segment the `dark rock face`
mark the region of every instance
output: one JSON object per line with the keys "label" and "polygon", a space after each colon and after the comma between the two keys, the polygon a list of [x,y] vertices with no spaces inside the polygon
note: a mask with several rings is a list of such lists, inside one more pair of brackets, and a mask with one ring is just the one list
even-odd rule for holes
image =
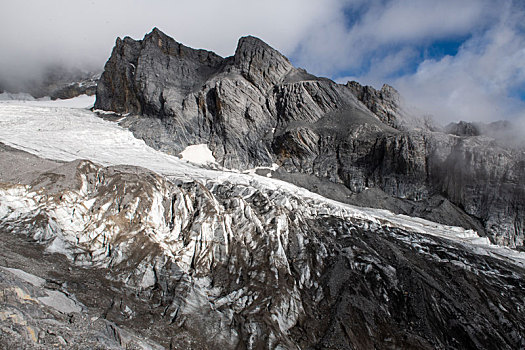
{"label": "dark rock face", "polygon": [[78,82],[74,82],[67,85],[59,88],[54,91],[50,94],[51,99],[70,99],[81,95],[85,95],[92,96],[96,94],[96,80],[91,80]]}
{"label": "dark rock face", "polygon": [[185,95],[200,87],[213,73],[217,72],[223,62],[222,58],[211,52],[200,50],[193,50],[178,43],[161,32],[155,29],[145,37],[143,42],[137,42],[129,38],[118,39],[110,60],[107,63],[102,78],[104,83],[98,85],[96,108],[126,113],[161,115],[169,111],[163,109],[169,95],[180,103]]}
{"label": "dark rock face", "polygon": [[[177,154],[190,144],[207,143],[220,164],[228,168],[244,169],[277,163],[282,171],[313,176],[344,186],[350,190],[348,201],[359,195],[361,201],[380,208],[387,208],[469,228],[488,234],[492,241],[514,247],[523,245],[525,218],[525,161],[523,153],[475,132],[475,128],[459,126],[448,133],[441,132],[428,121],[411,115],[405,111],[396,90],[385,85],[380,91],[352,82],[342,86],[324,78],[314,77],[303,70],[294,68],[285,57],[255,37],[241,38],[234,57],[222,58],[211,52],[185,47],[156,29],[142,40],[118,39],[98,86],[95,108],[133,114],[122,123],[150,145],[168,153]],[[387,200],[376,200],[377,191],[367,195],[369,187],[386,194]],[[428,203],[437,203],[446,199],[446,205],[437,205],[427,210]],[[300,184],[315,190],[304,176]],[[390,204],[400,201],[406,204],[396,208]],[[289,180],[300,178],[283,175]]]}
{"label": "dark rock face", "polygon": [[452,123],[448,124],[445,128],[445,131],[450,134],[458,136],[479,136],[481,133],[480,129],[479,131],[479,126],[474,123],[470,123],[462,121],[461,121],[457,123]]}

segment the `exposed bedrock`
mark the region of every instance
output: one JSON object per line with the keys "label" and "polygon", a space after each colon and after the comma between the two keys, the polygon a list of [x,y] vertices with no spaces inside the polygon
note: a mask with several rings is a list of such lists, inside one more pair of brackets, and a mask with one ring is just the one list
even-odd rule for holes
{"label": "exposed bedrock", "polygon": [[[482,234],[486,233],[495,242],[513,247],[523,245],[525,212],[525,159],[522,151],[505,145],[489,135],[454,129],[456,135],[443,132],[429,121],[411,114],[405,109],[397,92],[387,84],[379,90],[353,82],[342,85],[325,78],[316,77],[291,65],[287,58],[257,38],[251,37],[241,38],[234,56],[223,58],[209,51],[190,49],[155,29],[141,40],[118,39],[98,85],[95,108],[130,114],[122,123],[150,145],[168,153],[177,154],[192,144],[206,143],[220,164],[227,168],[245,169],[277,163],[280,167],[281,177],[309,188],[328,195],[332,185],[342,185],[349,190],[346,200],[424,217],[477,230]],[[311,175],[321,180],[305,180]]]}

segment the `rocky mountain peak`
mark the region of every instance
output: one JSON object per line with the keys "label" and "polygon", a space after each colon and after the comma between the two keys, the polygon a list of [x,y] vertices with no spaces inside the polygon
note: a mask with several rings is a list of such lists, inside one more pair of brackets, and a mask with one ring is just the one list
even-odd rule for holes
{"label": "rocky mountain peak", "polygon": [[159,56],[166,55],[178,58],[178,59],[192,62],[194,61],[198,61],[204,64],[209,64],[214,65],[224,60],[223,58],[211,51],[200,49],[196,49],[186,46],[167,35],[159,29],[156,26],[150,33],[146,34],[140,42],[143,50],[161,51],[156,53]]}
{"label": "rocky mountain peak", "polygon": [[464,227],[488,234],[494,242],[511,246],[522,246],[525,234],[523,161],[521,155],[494,147],[489,138],[464,137],[460,138],[433,129],[424,118],[419,118],[403,108],[399,94],[392,86],[385,85],[378,89],[353,82],[342,85],[327,79],[319,78],[293,67],[287,58],[261,40],[252,36],[240,38],[234,57],[223,58],[209,51],[189,48],[168,37],[157,28],[140,41],[127,38],[115,48],[98,85],[96,108],[134,114],[126,118],[125,123],[136,136],[155,148],[177,155],[190,145],[207,144],[218,164],[224,167],[244,170],[264,166],[279,165],[279,176],[322,194],[354,203],[359,194],[362,203]]}
{"label": "rocky mountain peak", "polygon": [[151,32],[146,34],[144,38],[146,40],[149,38],[154,37],[158,37],[169,38],[170,40],[174,40],[172,38],[168,36],[161,30],[157,27],[154,27]]}
{"label": "rocky mountain peak", "polygon": [[390,85],[384,84],[380,90],[377,90],[371,86],[365,86],[355,81],[351,81],[345,85],[350,88],[354,95],[385,123],[396,128],[400,127],[400,119],[404,119],[399,115],[400,99],[398,91]]}
{"label": "rocky mountain peak", "polygon": [[153,45],[165,50],[171,47],[175,47],[178,49],[171,52],[173,54],[180,54],[183,49],[190,49],[183,45],[167,35],[155,26],[151,32],[145,35],[142,41],[142,45]]}
{"label": "rocky mountain peak", "polygon": [[242,59],[241,55],[248,52],[252,54],[258,51],[260,52],[265,51],[280,57],[288,62],[288,59],[261,39],[251,35],[250,35],[239,38],[238,43],[235,54],[236,58]]}
{"label": "rocky mountain peak", "polygon": [[476,136],[480,135],[480,131],[478,126],[474,123],[467,122],[463,121],[460,121],[456,123],[452,123],[448,124],[445,128],[445,131],[450,134],[458,136]]}
{"label": "rocky mountain peak", "polygon": [[398,91],[393,87],[387,84],[384,84],[381,89],[380,91],[383,99],[392,101],[393,102],[397,102],[395,103],[399,104],[400,96]]}
{"label": "rocky mountain peak", "polygon": [[[181,44],[155,27],[150,33],[146,34],[143,40],[135,40],[128,37],[117,41],[114,51],[106,64],[101,83],[98,84],[95,108],[127,113],[161,115],[165,113],[164,108],[165,102],[168,98],[173,100],[180,101],[182,96],[196,89],[224,65],[225,59],[211,51],[194,49]],[[146,100],[142,98],[140,90],[145,89],[152,98]],[[169,91],[165,91],[167,87],[173,87]]]}
{"label": "rocky mountain peak", "polygon": [[260,39],[253,36],[247,36],[239,39],[238,45],[234,57],[234,65],[239,68],[243,76],[259,88],[265,90],[282,81],[287,74],[291,72],[294,68],[288,59],[283,55]]}

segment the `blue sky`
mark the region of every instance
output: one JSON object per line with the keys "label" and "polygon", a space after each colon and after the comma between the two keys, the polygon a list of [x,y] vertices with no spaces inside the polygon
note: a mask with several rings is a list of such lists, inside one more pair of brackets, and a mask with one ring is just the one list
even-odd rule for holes
{"label": "blue sky", "polygon": [[225,57],[234,53],[238,37],[249,34],[256,35],[288,56],[294,64],[315,74],[329,77],[339,82],[354,80],[379,88],[386,82],[400,91],[406,104],[419,114],[432,115],[442,124],[458,120],[491,121],[501,119],[525,120],[525,2],[520,0],[312,0],[202,0],[198,1],[138,0],[46,0],[20,0],[15,2],[5,2],[0,17],[0,45],[0,75],[16,77],[27,75],[37,76],[41,66],[59,60],[71,65],[102,65],[109,55],[116,37],[128,35],[138,39],[156,26],[177,40],[191,47],[210,49]]}

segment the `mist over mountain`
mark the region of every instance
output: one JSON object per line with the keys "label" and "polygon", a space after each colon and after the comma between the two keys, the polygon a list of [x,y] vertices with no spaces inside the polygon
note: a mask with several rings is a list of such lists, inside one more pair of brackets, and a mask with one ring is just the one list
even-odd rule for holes
{"label": "mist over mountain", "polygon": [[0,91],[10,94],[27,94],[34,98],[41,98],[48,97],[52,99],[67,99],[82,95],[94,95],[96,91],[96,85],[101,73],[101,68],[86,67],[82,69],[75,67],[70,67],[58,64],[53,64],[39,69],[26,76],[17,75],[13,76],[5,75],[0,78]]}

